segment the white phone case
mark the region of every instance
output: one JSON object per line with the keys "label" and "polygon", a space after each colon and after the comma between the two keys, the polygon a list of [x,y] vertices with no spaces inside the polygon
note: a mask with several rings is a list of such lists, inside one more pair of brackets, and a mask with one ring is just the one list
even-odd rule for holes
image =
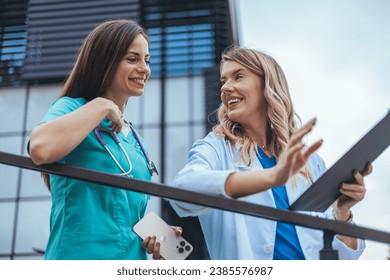
{"label": "white phone case", "polygon": [[148,212],[133,228],[134,232],[138,235],[143,239],[149,236],[156,236],[156,240],[161,243],[160,249],[160,253],[163,258],[167,260],[184,260],[189,256],[193,249],[192,245],[182,237],[177,237],[173,229],[161,218],[153,212]]}

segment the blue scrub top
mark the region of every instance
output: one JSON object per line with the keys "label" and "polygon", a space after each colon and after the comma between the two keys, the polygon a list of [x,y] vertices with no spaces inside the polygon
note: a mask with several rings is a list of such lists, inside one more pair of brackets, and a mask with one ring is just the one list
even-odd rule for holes
{"label": "blue scrub top", "polygon": [[[133,232],[132,227],[143,217],[149,199],[149,195],[105,186],[78,180],[58,176],[50,175],[52,206],[50,222],[50,235],[46,250],[45,259],[147,259],[146,251],[141,248],[142,240]],[[74,150],[59,162],[69,165],[115,174],[122,173],[108,153],[98,141],[93,130]],[[138,143],[130,131],[126,138],[122,132],[116,135],[131,159],[133,167],[131,174],[137,179],[150,181],[151,177],[145,158]],[[55,102],[45,116],[42,122],[46,122],[76,110],[87,103],[84,98],[75,98],[63,97]],[[129,166],[125,156],[118,146],[108,134],[101,133],[102,137],[121,166],[127,171]],[[106,120],[102,120],[101,125],[108,128],[109,124]]]}
{"label": "blue scrub top", "polygon": [[[297,234],[296,230],[295,225],[277,221],[274,251],[273,258],[275,260],[306,260],[302,250]],[[280,186],[272,188],[272,191],[276,207],[276,208],[285,210],[289,208],[289,203],[287,194],[286,190],[286,186]],[[259,146],[257,155],[260,162],[264,169],[271,168],[275,166],[277,162],[275,156],[269,157]]]}

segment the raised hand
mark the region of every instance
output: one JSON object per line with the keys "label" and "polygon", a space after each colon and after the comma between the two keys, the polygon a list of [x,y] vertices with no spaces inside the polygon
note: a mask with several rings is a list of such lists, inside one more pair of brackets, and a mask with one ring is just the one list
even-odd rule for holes
{"label": "raised hand", "polygon": [[111,128],[114,132],[118,133],[121,131],[124,124],[124,121],[122,112],[116,104],[110,100],[106,99],[110,106],[109,111],[105,118],[109,120],[111,120]]}
{"label": "raised hand", "polygon": [[292,176],[298,172],[306,163],[311,154],[318,150],[321,145],[322,145],[323,141],[322,139],[317,141],[306,149],[304,149],[305,145],[302,141],[303,137],[309,133],[313,128],[316,123],[316,119],[313,119],[306,124],[294,133],[291,138],[286,148],[282,153],[276,166],[276,177],[277,185],[284,185],[288,180]]}

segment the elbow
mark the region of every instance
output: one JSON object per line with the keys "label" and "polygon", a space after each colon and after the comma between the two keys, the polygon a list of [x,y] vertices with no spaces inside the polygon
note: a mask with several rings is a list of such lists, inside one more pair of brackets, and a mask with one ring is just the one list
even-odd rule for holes
{"label": "elbow", "polygon": [[234,181],[232,177],[235,177],[232,175],[236,173],[231,173],[227,178],[227,179],[224,186],[224,190],[226,195],[231,198],[236,199],[237,199],[243,196],[240,192],[235,186],[234,188]]}
{"label": "elbow", "polygon": [[48,160],[48,158],[45,152],[43,151],[44,149],[32,141],[30,142],[29,151],[30,157],[34,164],[39,165],[46,164],[44,163],[49,163]]}
{"label": "elbow", "polygon": [[46,164],[54,162],[50,157],[50,146],[38,139],[37,140],[32,133],[30,140],[29,147],[29,153],[30,157],[34,164],[39,165]]}
{"label": "elbow", "polygon": [[237,193],[233,191],[235,190],[232,190],[232,188],[230,188],[225,185],[225,194],[229,197],[233,199],[237,199],[241,197],[243,196]]}

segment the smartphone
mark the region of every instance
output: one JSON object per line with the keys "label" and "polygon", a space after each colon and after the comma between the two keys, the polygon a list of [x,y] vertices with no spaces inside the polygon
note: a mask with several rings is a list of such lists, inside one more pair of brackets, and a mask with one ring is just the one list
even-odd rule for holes
{"label": "smartphone", "polygon": [[160,250],[160,254],[164,259],[169,260],[183,260],[187,258],[193,250],[193,246],[187,241],[182,237],[178,237],[172,228],[161,218],[153,212],[148,212],[139,222],[134,225],[133,229],[136,234],[143,239],[147,238],[149,236],[156,236],[156,241],[161,243]]}

